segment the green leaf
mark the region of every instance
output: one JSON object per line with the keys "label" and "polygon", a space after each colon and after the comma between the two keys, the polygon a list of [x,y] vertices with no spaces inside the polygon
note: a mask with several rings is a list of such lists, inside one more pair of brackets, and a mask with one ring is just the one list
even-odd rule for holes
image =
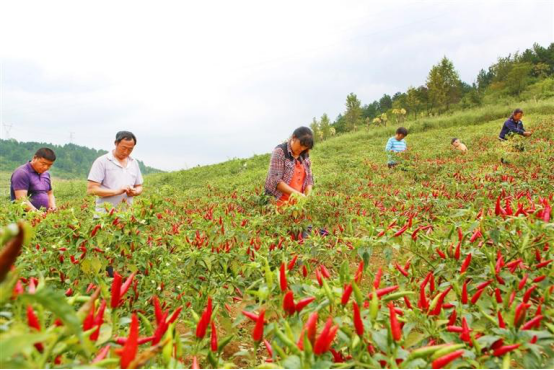
{"label": "green leaf", "polygon": [[301,363],[301,361],[299,357],[295,355],[291,355],[293,356],[288,356],[283,362],[283,364],[284,368],[289,369],[298,369],[302,368]]}
{"label": "green leaf", "polygon": [[0,364],[4,364],[14,355],[22,353],[29,355],[32,351],[35,343],[46,341],[53,335],[49,333],[39,333],[35,334],[21,333],[15,334],[11,332],[0,337]]}
{"label": "green leaf", "polygon": [[35,294],[24,294],[20,296],[22,300],[32,303],[34,302],[41,305],[53,313],[62,320],[62,321],[70,331],[81,339],[82,337],[81,323],[72,307],[67,302],[63,293],[59,291],[46,287],[37,290]]}

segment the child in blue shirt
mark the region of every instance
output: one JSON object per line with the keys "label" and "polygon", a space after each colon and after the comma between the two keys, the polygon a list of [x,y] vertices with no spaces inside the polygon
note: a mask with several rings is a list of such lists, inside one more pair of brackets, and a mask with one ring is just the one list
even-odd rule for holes
{"label": "child in blue shirt", "polygon": [[388,154],[388,167],[391,168],[399,164],[393,159],[393,155],[390,153],[398,153],[403,152],[407,150],[407,145],[404,139],[408,134],[407,128],[401,127],[396,130],[395,136],[391,137],[388,141],[386,145],[385,150]]}

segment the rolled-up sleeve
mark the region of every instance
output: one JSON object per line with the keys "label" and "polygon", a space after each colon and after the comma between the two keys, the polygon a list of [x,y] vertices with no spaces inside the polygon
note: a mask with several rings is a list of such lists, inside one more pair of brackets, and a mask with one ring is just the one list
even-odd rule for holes
{"label": "rolled-up sleeve", "polygon": [[275,196],[279,198],[280,193],[277,189],[278,184],[282,181],[284,175],[285,167],[285,156],[283,151],[281,148],[277,148],[272,152],[268,174],[266,179],[265,186],[266,192]]}

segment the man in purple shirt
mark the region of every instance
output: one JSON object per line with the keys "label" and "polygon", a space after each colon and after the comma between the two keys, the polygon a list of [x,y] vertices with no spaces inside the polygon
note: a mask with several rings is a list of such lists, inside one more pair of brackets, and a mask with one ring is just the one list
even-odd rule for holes
{"label": "man in purple shirt", "polygon": [[53,164],[56,158],[54,151],[48,148],[41,148],[35,154],[32,160],[17,168],[13,173],[11,177],[11,182],[10,193],[12,201],[23,200],[26,210],[31,210],[35,211],[43,208],[49,210],[56,210],[55,198],[53,192],[50,175],[48,171]]}

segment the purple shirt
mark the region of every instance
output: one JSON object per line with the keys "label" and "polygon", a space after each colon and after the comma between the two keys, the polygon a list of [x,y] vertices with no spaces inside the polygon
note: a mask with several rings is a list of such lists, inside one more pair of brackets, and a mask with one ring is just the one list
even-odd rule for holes
{"label": "purple shirt", "polygon": [[47,193],[52,190],[50,175],[48,171],[41,174],[38,174],[33,168],[29,161],[27,163],[17,168],[13,173],[11,177],[11,182],[10,193],[12,202],[16,199],[15,194],[15,190],[26,190],[31,203],[34,207],[38,209],[42,207],[48,208],[49,204],[49,198]]}

